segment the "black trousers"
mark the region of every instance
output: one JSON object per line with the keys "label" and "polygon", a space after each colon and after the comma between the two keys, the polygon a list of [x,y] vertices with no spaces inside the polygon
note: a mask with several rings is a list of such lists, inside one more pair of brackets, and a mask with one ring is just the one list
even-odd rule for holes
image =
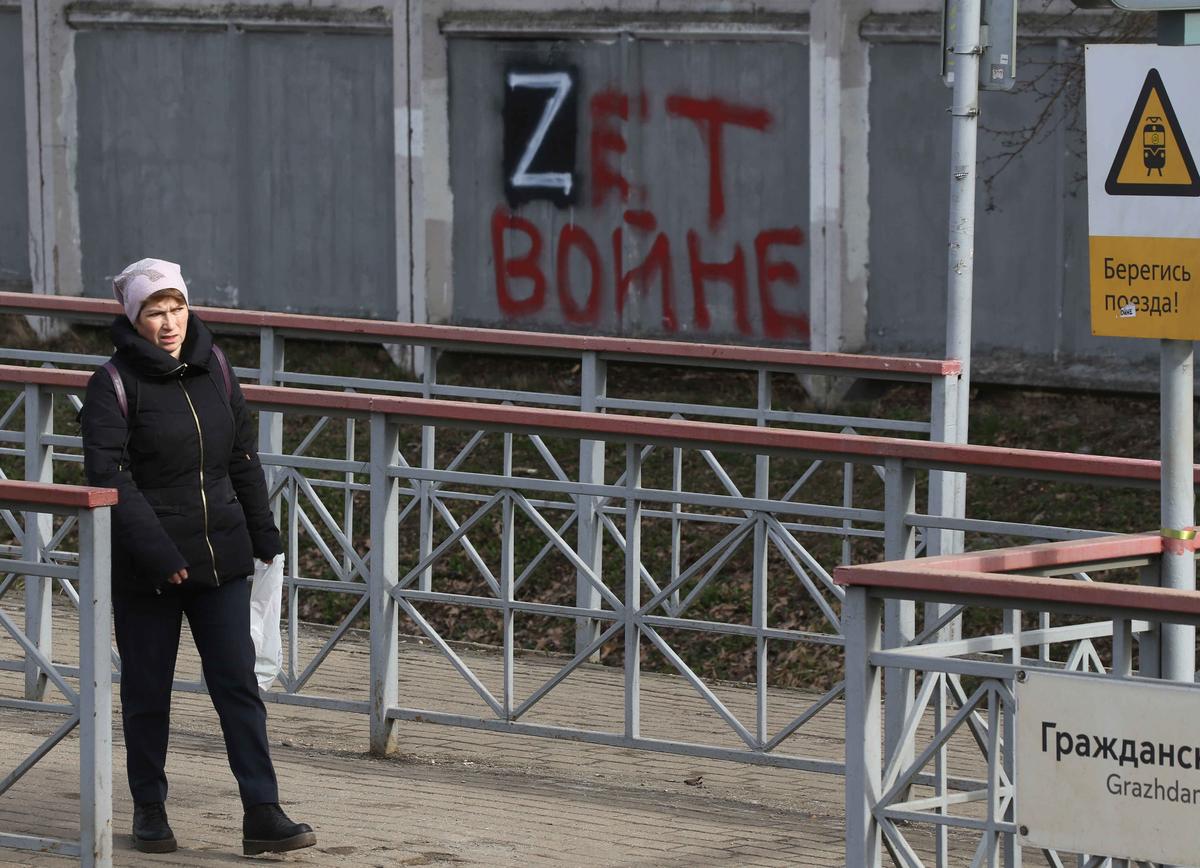
{"label": "black trousers", "polygon": [[268,747],[265,710],[254,674],[255,654],[249,628],[249,581],[240,578],[215,588],[189,585],[166,586],[160,594],[115,594],[113,600],[114,626],[122,663],[120,689],[129,785],[134,802],[162,802],[168,794],[165,767],[169,735],[171,693],[183,615],[187,618],[201,660],[205,681],[220,721],[231,770],[236,778],[243,806],[279,801],[277,782]]}

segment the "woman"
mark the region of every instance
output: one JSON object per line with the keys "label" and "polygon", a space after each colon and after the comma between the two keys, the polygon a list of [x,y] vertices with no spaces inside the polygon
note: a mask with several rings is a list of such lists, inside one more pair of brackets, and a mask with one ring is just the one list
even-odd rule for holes
{"label": "woman", "polygon": [[173,852],[177,846],[164,809],[171,689],[183,615],[188,619],[244,807],[243,848],[246,854],[292,850],[316,844],[311,827],[293,822],[280,810],[276,777],[268,749],[265,708],[257,688],[249,620],[249,582],[255,558],[268,562],[282,551],[256,449],[253,424],[237,382],[214,349],[210,331],[188,309],[187,291],[178,264],[145,258],[127,267],[114,281],[114,293],[126,312],[110,328],[116,350],[107,369],[98,370],[89,383],[82,413],[85,473],[91,485],[118,489],[119,501],[112,514],[112,571],[114,626],[122,663],[120,692],[129,784],[134,802],[133,841],[141,852]]}

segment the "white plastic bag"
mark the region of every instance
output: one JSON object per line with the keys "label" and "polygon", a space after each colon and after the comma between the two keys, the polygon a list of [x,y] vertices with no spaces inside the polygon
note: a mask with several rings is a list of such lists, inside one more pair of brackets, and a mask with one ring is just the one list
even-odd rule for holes
{"label": "white plastic bag", "polygon": [[280,628],[281,603],[285,557],[281,552],[268,566],[256,559],[250,598],[250,630],[256,652],[255,673],[260,689],[266,690],[271,687],[282,668],[282,648]]}

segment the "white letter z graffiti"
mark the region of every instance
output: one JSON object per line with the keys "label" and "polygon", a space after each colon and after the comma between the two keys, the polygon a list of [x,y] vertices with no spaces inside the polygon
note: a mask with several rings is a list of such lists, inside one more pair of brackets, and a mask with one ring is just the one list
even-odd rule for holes
{"label": "white letter z graffiti", "polygon": [[507,82],[510,89],[521,87],[554,91],[545,105],[541,119],[528,142],[511,178],[511,186],[523,188],[550,188],[561,189],[566,195],[570,195],[573,181],[571,173],[530,173],[529,169],[542,145],[551,125],[561,109],[572,86],[571,77],[565,72],[533,73],[519,73],[513,72],[508,74]]}

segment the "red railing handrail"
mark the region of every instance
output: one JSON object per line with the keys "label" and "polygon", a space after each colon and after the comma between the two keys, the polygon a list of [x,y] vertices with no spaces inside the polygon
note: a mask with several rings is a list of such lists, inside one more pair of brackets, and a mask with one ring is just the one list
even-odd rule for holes
{"label": "red railing handrail", "polygon": [[[483,425],[518,430],[550,431],[583,439],[616,439],[631,442],[660,442],[697,448],[729,448],[757,452],[826,455],[862,462],[891,458],[904,460],[924,469],[958,470],[968,466],[985,472],[1030,474],[1063,477],[1089,477],[1132,482],[1158,482],[1161,468],[1156,460],[1017,449],[989,446],[947,444],[910,439],[749,426],[736,424],[542,408],[247,384],[242,387],[249,402],[264,408],[361,415],[378,412],[419,424]],[[42,385],[76,391],[82,391],[92,372],[0,365],[0,382]],[[1194,467],[1194,480],[1200,483],[1200,467]]]}
{"label": "red railing handrail", "polygon": [[114,489],[62,484],[15,481],[0,481],[0,501],[9,501],[27,505],[39,505],[85,509],[116,505],[119,493]]}
{"label": "red railing handrail", "polygon": [[[1200,616],[1200,592],[1176,589],[1015,574],[1008,570],[1065,570],[1073,565],[1083,566],[1141,558],[1153,559],[1178,543],[1153,532],[1015,547],[988,551],[835,568],[834,579],[837,585],[936,595],[944,599],[967,600],[981,598],[1081,607],[1110,607],[1152,613]],[[1194,541],[1188,548],[1195,551]]]}
{"label": "red railing handrail", "polygon": [[[367,319],[281,313],[196,306],[196,311],[209,324],[246,328],[268,327],[314,336],[341,337],[444,346],[459,345],[464,349],[516,352],[575,353],[594,352],[616,357],[643,356],[667,363],[767,366],[786,368],[828,368],[866,373],[924,376],[948,376],[960,373],[961,365],[959,361],[820,352],[772,347],[753,347],[687,342],[393,322]],[[118,315],[123,309],[113,300],[0,291],[0,312],[99,318]]]}

